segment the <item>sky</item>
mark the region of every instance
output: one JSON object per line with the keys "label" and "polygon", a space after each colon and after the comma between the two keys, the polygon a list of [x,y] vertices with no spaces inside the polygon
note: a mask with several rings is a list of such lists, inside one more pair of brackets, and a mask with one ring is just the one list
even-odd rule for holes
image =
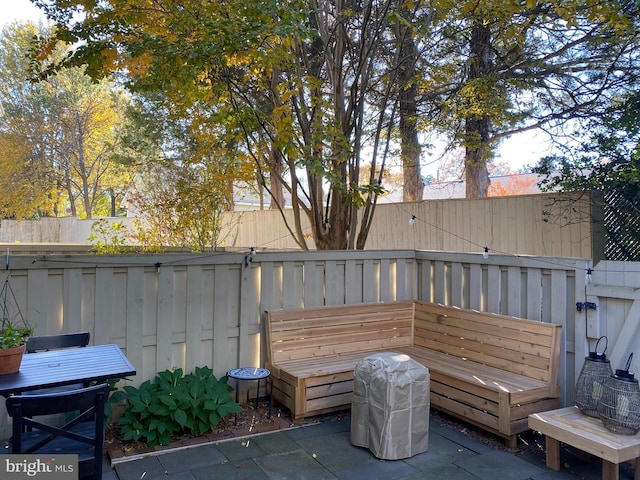
{"label": "sky", "polygon": [[[525,166],[534,166],[540,158],[551,153],[549,143],[543,134],[537,134],[533,132],[528,132],[511,137],[503,141],[498,150],[496,160],[501,162],[507,161],[514,172]],[[14,20],[24,21],[28,20],[37,21],[46,19],[41,11],[28,0],[0,0],[0,28]],[[430,163],[423,168],[423,175],[431,174],[436,177],[437,165]]]}
{"label": "sky", "polygon": [[28,0],[0,0],[0,27],[2,27],[6,24],[14,20],[30,20],[37,21],[41,19],[44,20],[45,18],[41,11]]}

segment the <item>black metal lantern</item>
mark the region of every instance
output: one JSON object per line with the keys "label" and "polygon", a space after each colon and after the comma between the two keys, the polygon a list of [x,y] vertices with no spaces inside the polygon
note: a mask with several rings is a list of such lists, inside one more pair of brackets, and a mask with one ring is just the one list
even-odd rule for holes
{"label": "black metal lantern", "polygon": [[629,357],[625,370],[617,369],[615,375],[613,375],[605,382],[602,396],[598,405],[598,412],[605,428],[613,432],[626,435],[633,435],[640,431],[640,388],[637,379],[634,378],[634,373],[629,372],[629,367],[633,356],[633,352]]}
{"label": "black metal lantern", "polygon": [[[604,336],[599,338],[594,351],[590,352],[584,363],[576,385],[575,394],[575,403],[583,414],[593,417],[598,418],[598,404],[602,396],[605,382],[613,375],[610,363],[605,354],[608,343],[608,337]],[[603,352],[598,354],[598,345],[603,338],[605,341],[605,346]]]}

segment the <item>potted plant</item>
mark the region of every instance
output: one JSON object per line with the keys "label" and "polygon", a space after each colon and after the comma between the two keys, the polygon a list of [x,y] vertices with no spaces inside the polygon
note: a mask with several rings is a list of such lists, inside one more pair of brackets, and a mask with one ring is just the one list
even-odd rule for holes
{"label": "potted plant", "polygon": [[[0,295],[0,374],[8,374],[18,372],[26,346],[25,340],[28,335],[32,334],[32,329],[24,317],[21,312],[9,283],[9,277],[7,276]],[[13,312],[9,303],[11,299],[15,305],[15,312]],[[11,297],[8,297],[10,292]]]}

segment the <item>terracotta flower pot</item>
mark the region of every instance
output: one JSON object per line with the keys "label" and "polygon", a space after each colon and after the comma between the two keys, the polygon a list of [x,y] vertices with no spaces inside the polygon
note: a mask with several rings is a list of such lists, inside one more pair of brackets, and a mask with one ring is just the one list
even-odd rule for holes
{"label": "terracotta flower pot", "polygon": [[0,349],[0,374],[8,374],[15,373],[19,371],[20,366],[24,352],[25,352],[26,344],[23,344],[17,347],[6,349]]}

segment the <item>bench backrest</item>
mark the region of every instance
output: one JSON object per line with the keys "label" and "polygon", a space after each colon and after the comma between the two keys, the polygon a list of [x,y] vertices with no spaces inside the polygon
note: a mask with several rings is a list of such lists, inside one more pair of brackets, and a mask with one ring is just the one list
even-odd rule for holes
{"label": "bench backrest", "polygon": [[267,351],[267,365],[274,365],[289,361],[334,356],[351,353],[388,350],[400,346],[411,346],[412,339],[413,302],[384,303],[349,305],[267,311],[265,328]]}
{"label": "bench backrest", "polygon": [[560,352],[561,326],[552,324],[470,310],[466,310],[429,303],[415,302],[414,345],[452,355],[542,381],[552,386],[556,385]]}

